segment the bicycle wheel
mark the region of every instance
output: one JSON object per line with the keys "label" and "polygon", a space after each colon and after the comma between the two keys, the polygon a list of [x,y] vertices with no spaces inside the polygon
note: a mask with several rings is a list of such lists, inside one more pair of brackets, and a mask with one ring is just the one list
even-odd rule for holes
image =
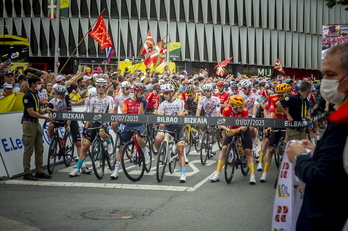
{"label": "bicycle wheel", "polygon": [[194,130],[191,131],[191,132],[193,139],[194,144],[196,152],[200,152],[201,148],[201,141],[202,141],[200,137],[199,138],[200,132],[200,131],[196,129]]}
{"label": "bicycle wheel", "polygon": [[[178,161],[178,156],[174,158],[173,158],[176,154],[172,152],[170,152],[171,154],[171,161],[169,163],[169,169],[170,173],[173,173],[175,169],[177,161]],[[169,150],[171,150],[170,148]]]}
{"label": "bicycle wheel", "polygon": [[185,154],[188,155],[191,149],[192,145],[192,135],[191,130],[190,130],[188,125],[187,125],[183,127],[183,132],[185,139]]}
{"label": "bicycle wheel", "polygon": [[74,156],[74,144],[72,138],[71,132],[70,131],[66,131],[64,136],[65,140],[64,157],[64,163],[66,167],[70,166]]}
{"label": "bicycle wheel", "polygon": [[263,140],[263,135],[264,137],[263,129],[264,131],[263,127],[259,127],[258,130],[258,138],[260,142]]}
{"label": "bicycle wheel", "polygon": [[274,155],[276,167],[279,169],[280,165],[281,165],[284,151],[284,144],[283,142],[279,142],[276,148],[275,154]]}
{"label": "bicycle wheel", "polygon": [[48,172],[51,176],[53,174],[53,170],[54,170],[57,157],[58,153],[58,148],[57,150],[58,143],[58,139],[56,135],[54,135],[51,140],[50,143],[48,154],[48,165],[47,163]]}
{"label": "bicycle wheel", "polygon": [[235,144],[233,143],[231,143],[228,148],[226,155],[224,170],[225,174],[225,179],[227,184],[231,183],[232,179],[233,178],[236,165],[236,156],[234,153],[237,151],[233,148]]}
{"label": "bicycle wheel", "polygon": [[147,161],[145,161],[145,170],[147,173],[150,172],[152,165],[152,145],[151,140],[147,140],[146,143],[146,148],[148,152],[148,155],[150,156],[144,158],[149,158],[149,162],[146,164]]}
{"label": "bicycle wheel", "polygon": [[111,171],[113,171],[115,167],[116,157],[117,154],[115,148],[114,142],[112,137],[109,133],[109,139],[111,142],[113,148],[113,152],[110,154],[107,152],[105,152],[108,166]]}
{"label": "bicycle wheel", "polygon": [[103,154],[104,150],[102,141],[101,140],[97,138],[96,140],[95,138],[91,146],[90,157],[90,158],[92,162],[93,170],[95,175],[98,179],[102,179],[104,175],[105,163],[105,158]]}
{"label": "bicycle wheel", "polygon": [[222,148],[223,141],[222,138],[222,130],[220,129],[216,129],[216,133],[215,134],[217,135],[215,135],[218,146],[221,151]]}
{"label": "bicycle wheel", "polygon": [[240,154],[239,152],[240,159],[241,171],[244,176],[246,176],[249,172],[249,168],[247,163],[247,159],[246,157],[243,149],[240,149]]}
{"label": "bicycle wheel", "polygon": [[209,155],[210,155],[209,151],[210,149],[209,144],[210,140],[209,139],[209,135],[207,131],[203,134],[203,135],[201,139],[201,142],[200,157],[202,165],[205,165]]}
{"label": "bicycle wheel", "polygon": [[144,173],[145,169],[145,161],[143,155],[143,154],[140,148],[137,151],[134,141],[128,141],[124,146],[122,153],[122,164],[123,170],[125,174],[128,179],[134,182],[139,181],[142,177]]}
{"label": "bicycle wheel", "polygon": [[168,156],[167,149],[167,141],[162,141],[161,145],[158,151],[157,157],[156,174],[157,181],[160,182],[163,180],[164,175],[167,163],[167,154]]}

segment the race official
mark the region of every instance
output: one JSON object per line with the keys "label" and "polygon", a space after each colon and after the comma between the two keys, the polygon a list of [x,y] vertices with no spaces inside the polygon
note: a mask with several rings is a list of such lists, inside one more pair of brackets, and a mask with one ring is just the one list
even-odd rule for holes
{"label": "race official", "polygon": [[[33,75],[28,79],[29,87],[29,91],[24,95],[23,100],[24,110],[22,119],[23,141],[24,147],[23,162],[24,174],[23,179],[28,180],[36,181],[40,178],[47,179],[51,178],[51,176],[44,173],[43,168],[43,152],[42,131],[41,126],[38,119],[45,119],[51,122],[54,118],[42,115],[50,111],[46,110],[40,109],[40,101],[37,93],[41,86],[41,79],[35,75]],[[32,154],[35,149],[35,160],[36,172],[35,176],[32,175],[30,163]]]}

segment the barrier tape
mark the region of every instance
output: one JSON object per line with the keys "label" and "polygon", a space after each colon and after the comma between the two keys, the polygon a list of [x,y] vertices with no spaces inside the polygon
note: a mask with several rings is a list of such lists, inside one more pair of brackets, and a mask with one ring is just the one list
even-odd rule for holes
{"label": "barrier tape", "polygon": [[[78,112],[53,112],[49,115],[58,120],[70,120],[83,121],[106,122],[115,122],[134,123],[157,124],[177,124],[184,125],[188,124],[195,125],[209,125],[232,126],[239,126],[262,127],[284,128],[295,127],[303,127],[307,125],[307,123],[300,122],[298,121],[290,122],[284,119],[251,118],[225,117],[215,117],[193,116],[175,116],[153,115],[125,114],[94,113]],[[312,123],[320,119],[326,115],[325,113],[312,117],[308,124]]]}

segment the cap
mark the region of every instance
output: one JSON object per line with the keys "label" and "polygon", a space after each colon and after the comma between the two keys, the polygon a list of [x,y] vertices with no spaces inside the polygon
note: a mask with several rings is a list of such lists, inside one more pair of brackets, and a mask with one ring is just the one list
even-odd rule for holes
{"label": "cap", "polygon": [[65,79],[66,78],[62,75],[58,75],[56,78],[56,82],[59,82]]}
{"label": "cap", "polygon": [[5,90],[5,88],[13,89],[13,88],[12,84],[6,83],[5,82],[3,86]]}
{"label": "cap", "polygon": [[92,79],[92,76],[90,75],[84,75],[83,78],[84,81]]}
{"label": "cap", "polygon": [[11,75],[14,75],[12,71],[7,71],[5,74],[5,76],[13,74]]}
{"label": "cap", "polygon": [[145,79],[147,78],[144,76],[143,77],[142,76],[140,80],[141,82]]}
{"label": "cap", "polygon": [[93,79],[95,79],[99,77],[99,74],[96,74],[96,73],[92,75]]}

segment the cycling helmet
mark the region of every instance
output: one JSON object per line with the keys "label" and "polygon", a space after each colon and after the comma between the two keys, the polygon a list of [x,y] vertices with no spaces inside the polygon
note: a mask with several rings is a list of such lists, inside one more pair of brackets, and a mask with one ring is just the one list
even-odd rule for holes
{"label": "cycling helmet", "polygon": [[311,93],[315,93],[316,91],[316,87],[313,86],[311,91],[313,92]]}
{"label": "cycling helmet", "polygon": [[233,95],[235,96],[231,96],[229,100],[229,103],[232,105],[239,106],[243,106],[245,103],[245,99],[240,95]]}
{"label": "cycling helmet", "polygon": [[58,94],[63,95],[61,94],[65,94],[66,90],[65,86],[61,85],[57,85],[55,88],[55,90],[57,93]]}
{"label": "cycling helmet", "polygon": [[104,85],[102,86],[105,86],[107,85],[107,81],[105,79],[101,78],[99,78],[96,82],[96,87]]}
{"label": "cycling helmet", "polygon": [[232,81],[231,84],[231,88],[238,88],[237,82]]}
{"label": "cycling helmet", "polygon": [[292,83],[292,79],[287,79],[286,78],[285,83],[288,84]]}
{"label": "cycling helmet", "polygon": [[173,80],[170,80],[169,84],[170,84],[175,88],[173,89],[178,90],[180,86],[178,82],[177,81],[172,79]]}
{"label": "cycling helmet", "polygon": [[288,84],[280,84],[276,85],[275,89],[275,93],[278,94],[285,94],[287,91],[287,87],[286,85]]}
{"label": "cycling helmet", "polygon": [[214,83],[209,84],[211,85],[211,90],[214,90],[216,86],[216,84]]}
{"label": "cycling helmet", "polygon": [[263,86],[267,89],[270,88],[270,84],[267,83]]}
{"label": "cycling helmet", "polygon": [[92,98],[97,95],[97,89],[93,87],[94,88],[89,89],[88,92],[88,97],[91,98]]}
{"label": "cycling helmet", "polygon": [[300,89],[300,83],[299,83],[295,85],[295,89],[298,90]]}
{"label": "cycling helmet", "polygon": [[216,84],[216,86],[224,86],[224,82],[222,81],[218,81]]}
{"label": "cycling helmet", "polygon": [[286,92],[292,91],[291,90],[291,86],[289,84],[285,84]]}
{"label": "cycling helmet", "polygon": [[191,85],[187,87],[186,90],[186,95],[189,95],[187,96],[192,95],[193,95],[194,91],[194,87]]}
{"label": "cycling helmet", "polygon": [[213,89],[211,84],[205,84],[202,86],[202,90],[205,91],[212,91]]}
{"label": "cycling helmet", "polygon": [[131,88],[132,86],[130,82],[128,81],[123,81],[120,85],[121,88]]}
{"label": "cycling helmet", "polygon": [[159,90],[161,85],[159,83],[155,83],[153,86],[153,89],[158,90]]}
{"label": "cycling helmet", "polygon": [[133,89],[137,91],[146,91],[146,89],[143,83],[136,83],[133,85]]}
{"label": "cycling helmet", "polygon": [[160,85],[162,86],[160,87],[162,92],[174,92],[175,90],[172,84],[162,84],[164,85]]}
{"label": "cycling helmet", "polygon": [[253,85],[251,81],[247,80],[242,80],[240,84],[243,89],[243,87],[246,88],[251,88]]}
{"label": "cycling helmet", "polygon": [[224,87],[229,87],[231,85],[227,82],[225,82],[224,85]]}

